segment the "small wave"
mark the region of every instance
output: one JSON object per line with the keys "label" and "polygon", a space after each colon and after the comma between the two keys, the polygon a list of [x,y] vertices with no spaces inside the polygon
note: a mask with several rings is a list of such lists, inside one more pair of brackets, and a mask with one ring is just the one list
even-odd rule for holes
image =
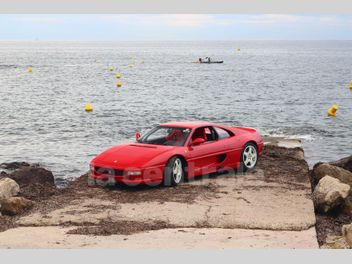
{"label": "small wave", "polygon": [[278,137],[288,139],[297,139],[310,142],[316,140],[317,138],[310,134],[291,134],[277,131],[280,129],[274,129],[274,131],[266,130],[267,131],[263,130],[261,132],[263,136]]}
{"label": "small wave", "polygon": [[0,64],[0,69],[5,69],[18,68],[18,65],[14,65]]}
{"label": "small wave", "polygon": [[311,135],[308,134],[304,135],[287,135],[283,134],[277,135],[274,134],[269,136],[276,137],[282,137],[288,139],[297,139],[311,142],[312,141],[316,140],[316,138]]}

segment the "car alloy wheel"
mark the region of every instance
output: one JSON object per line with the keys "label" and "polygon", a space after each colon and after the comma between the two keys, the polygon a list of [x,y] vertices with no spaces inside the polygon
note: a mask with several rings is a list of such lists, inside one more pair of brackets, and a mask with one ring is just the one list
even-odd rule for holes
{"label": "car alloy wheel", "polygon": [[175,156],[168,161],[165,168],[164,175],[164,185],[167,186],[176,186],[183,182],[185,173],[185,170],[184,165],[180,157]]}
{"label": "car alloy wheel", "polygon": [[254,144],[253,144],[250,143],[245,145],[242,156],[242,160],[244,168],[245,171],[253,169],[256,165],[258,156],[257,154],[257,150]]}
{"label": "car alloy wheel", "polygon": [[176,158],[173,165],[172,175],[173,179],[176,184],[179,184],[183,176],[183,170],[182,161],[178,158]]}

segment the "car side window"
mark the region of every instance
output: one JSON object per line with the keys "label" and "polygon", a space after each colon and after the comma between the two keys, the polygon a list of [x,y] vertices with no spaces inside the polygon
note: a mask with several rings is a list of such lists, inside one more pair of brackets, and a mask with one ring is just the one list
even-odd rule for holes
{"label": "car side window", "polygon": [[212,127],[201,127],[196,129],[192,136],[191,142],[195,140],[197,138],[203,138],[205,141],[206,142],[214,141],[217,140],[217,135],[215,131]]}
{"label": "car side window", "polygon": [[218,139],[220,139],[218,140],[228,138],[232,136],[229,132],[224,129],[218,127],[214,127],[215,130],[218,135]]}
{"label": "car side window", "polygon": [[208,141],[214,141],[218,139],[218,136],[216,132],[213,127],[208,127],[209,134],[207,134]]}
{"label": "car side window", "polygon": [[212,132],[209,127],[205,127],[207,128],[204,128],[206,137],[206,141],[212,141]]}

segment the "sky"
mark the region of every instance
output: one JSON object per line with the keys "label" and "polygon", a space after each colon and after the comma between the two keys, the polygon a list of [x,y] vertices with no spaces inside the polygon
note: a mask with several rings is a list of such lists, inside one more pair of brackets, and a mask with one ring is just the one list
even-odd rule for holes
{"label": "sky", "polygon": [[65,41],[145,41],[178,40],[184,41],[193,40],[347,40],[352,39],[352,15],[341,15],[325,14],[319,15],[271,14],[251,14],[247,15],[229,14],[225,15],[201,14],[102,14],[96,15],[90,14],[0,14],[0,40],[22,40]]}

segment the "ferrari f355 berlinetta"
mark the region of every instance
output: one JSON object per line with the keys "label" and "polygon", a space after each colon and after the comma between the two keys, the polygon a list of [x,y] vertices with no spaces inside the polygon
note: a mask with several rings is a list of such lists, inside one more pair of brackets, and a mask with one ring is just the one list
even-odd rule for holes
{"label": "ferrari f355 berlinetta", "polygon": [[99,182],[111,184],[124,183],[129,185],[162,183],[167,186],[175,186],[188,179],[198,176],[231,169],[246,171],[254,169],[263,150],[263,140],[261,136],[254,128],[235,127],[203,122],[172,122],[158,125],[144,134],[136,133],[136,142],[118,145],[110,148],[94,158],[90,163],[90,170],[88,182],[91,187]]}

